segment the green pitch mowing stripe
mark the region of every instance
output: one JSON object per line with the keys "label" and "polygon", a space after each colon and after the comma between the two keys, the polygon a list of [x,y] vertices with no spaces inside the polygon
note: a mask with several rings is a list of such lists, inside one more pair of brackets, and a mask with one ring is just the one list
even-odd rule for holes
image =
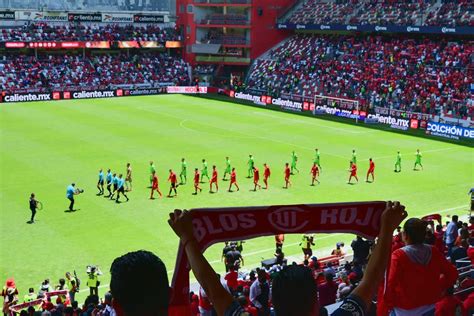
{"label": "green pitch mowing stripe", "polygon": [[[76,270],[82,279],[86,280],[85,269],[87,264],[98,264],[104,272],[101,284],[109,284],[108,270],[114,258],[128,251],[139,249],[148,249],[158,254],[166,263],[171,275],[175,260],[178,241],[166,222],[169,212],[176,208],[183,208],[380,200],[399,200],[406,204],[411,217],[444,210],[443,215],[466,212],[469,200],[467,193],[474,180],[473,149],[446,143],[251,107],[230,103],[176,95],[163,95],[124,98],[9,104],[0,106],[0,227],[0,280],[14,276],[22,294],[31,286],[36,289],[44,278],[50,278],[53,284],[68,271]],[[208,184],[203,184],[203,193],[193,197],[191,181],[194,167],[201,168],[201,159],[206,157],[210,170],[215,163],[222,179],[226,156],[230,157],[232,166],[236,167],[240,192],[227,193],[228,182],[219,181],[219,194],[208,194]],[[118,204],[96,195],[97,175],[99,168],[125,174],[127,161],[133,165],[133,191],[129,193],[130,202]],[[168,194],[167,176],[169,167],[179,173],[181,157],[188,161],[188,184],[178,188],[179,197],[170,199],[149,200],[148,164],[151,159],[156,163],[161,191]],[[252,239],[244,245],[245,269],[257,266],[262,258],[273,256],[273,237]],[[269,191],[251,192],[252,180],[245,178],[247,157],[250,153],[254,155],[256,164],[263,173],[263,162],[268,163],[272,170]],[[297,153],[300,173],[292,177],[293,187],[283,190],[283,164],[290,161],[293,149]],[[316,249],[330,249],[339,241],[345,241],[347,250],[352,235],[316,235]],[[316,147],[320,148],[322,169],[320,186],[310,187],[310,169]],[[74,182],[86,192],[76,197],[76,213],[66,213],[68,202],[65,197],[66,185]],[[38,212],[36,224],[26,224],[29,218],[28,197],[33,191],[44,205],[44,210]],[[359,169],[359,184],[346,185],[352,149],[356,149]],[[300,255],[300,235],[287,235],[284,251],[287,256]],[[220,258],[222,245],[216,245],[206,252],[207,257],[220,272],[223,267]],[[370,156],[376,162],[376,183],[364,183]],[[412,171],[417,147],[422,151],[425,170]],[[402,153],[402,173],[393,173],[397,149]],[[78,299],[83,300],[85,292]]]}

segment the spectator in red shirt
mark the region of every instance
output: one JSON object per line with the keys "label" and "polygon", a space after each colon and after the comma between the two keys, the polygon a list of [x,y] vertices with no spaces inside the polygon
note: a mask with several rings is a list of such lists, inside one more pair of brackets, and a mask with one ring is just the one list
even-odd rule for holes
{"label": "spectator in red shirt", "polygon": [[325,274],[325,280],[327,281],[319,285],[318,292],[319,302],[320,306],[324,306],[332,304],[336,302],[336,296],[338,288],[338,286],[334,281],[334,275],[330,274]]}
{"label": "spectator in red shirt", "polygon": [[431,246],[423,244],[426,230],[426,223],[420,219],[412,218],[405,222],[404,227],[403,236],[406,246],[397,250],[392,253],[392,257],[387,286],[386,299],[389,309],[391,309],[395,315],[403,315],[409,312],[415,315],[421,315],[434,312],[435,308],[435,304],[442,296],[443,291],[454,285],[458,275],[456,268],[450,263],[446,259],[437,249]]}
{"label": "spectator in red shirt", "polygon": [[227,282],[227,286],[229,287],[232,292],[236,291],[238,284],[237,278],[238,280],[238,274],[232,266],[229,271],[225,276],[224,278]]}
{"label": "spectator in red shirt", "polygon": [[436,302],[436,307],[435,316],[455,316],[459,315],[458,311],[464,312],[464,308],[463,303],[460,299],[453,295],[455,290],[451,287],[446,291],[446,295],[437,303]]}
{"label": "spectator in red shirt", "polygon": [[470,316],[474,314],[474,292],[472,292],[463,303],[464,312],[463,316]]}

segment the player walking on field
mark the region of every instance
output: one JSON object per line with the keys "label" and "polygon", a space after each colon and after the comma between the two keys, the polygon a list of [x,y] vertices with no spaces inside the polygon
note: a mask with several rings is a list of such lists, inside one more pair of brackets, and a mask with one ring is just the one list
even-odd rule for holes
{"label": "player walking on field", "polygon": [[197,194],[198,189],[201,193],[202,192],[202,188],[199,186],[200,182],[200,176],[198,168],[195,168],[194,179],[194,186],[195,192],[192,194],[197,195]]}
{"label": "player walking on field", "polygon": [[291,174],[291,170],[289,166],[289,163],[285,163],[284,175],[285,179],[285,184],[284,188],[287,189],[288,189],[289,186],[291,186],[290,176]]}
{"label": "player walking on field", "polygon": [[119,180],[116,174],[117,173],[114,173],[112,179],[113,189],[112,193],[109,198],[112,200],[114,197],[114,196],[118,189],[118,184]]}
{"label": "player walking on field", "polygon": [[232,185],[235,185],[238,191],[240,190],[236,180],[236,173],[235,168],[232,168],[231,174],[230,177],[230,183],[229,187],[228,192],[232,192]]}
{"label": "player walking on field", "polygon": [[35,195],[34,193],[31,193],[29,200],[29,206],[31,213],[31,218],[29,222],[30,223],[34,223],[34,219],[36,212],[37,208],[38,210],[38,205],[39,201],[36,200]]}
{"label": "player walking on field", "polygon": [[[375,164],[372,159],[371,157],[369,160],[369,168],[367,172],[366,181],[367,182],[374,182],[375,178],[374,176]],[[370,174],[372,177],[372,181],[370,181],[368,180],[369,176]]]}
{"label": "player walking on field", "polygon": [[149,166],[150,174],[150,188],[152,185],[153,177],[153,173],[156,172],[156,168],[153,162],[154,161],[150,161],[150,168]]}
{"label": "player walking on field", "polygon": [[253,154],[249,154],[249,159],[247,165],[248,163],[248,174],[247,178],[251,178],[253,174],[254,163],[254,159],[252,155]]}
{"label": "player walking on field", "polygon": [[97,189],[98,187],[99,191],[97,195],[99,196],[104,194],[104,174],[102,169],[99,170],[98,178]]}
{"label": "player walking on field", "polygon": [[299,170],[298,170],[296,165],[297,165],[298,158],[295,152],[295,151],[292,152],[291,161],[291,174],[294,174],[295,169],[299,174]]}
{"label": "player walking on field", "polygon": [[124,179],[122,174],[119,174],[118,180],[117,195],[116,199],[116,203],[121,203],[119,202],[120,192],[125,197],[127,202],[129,201],[129,199],[127,195],[125,193],[125,179]]}
{"label": "player walking on field", "polygon": [[394,172],[401,172],[401,161],[402,159],[400,151],[398,151],[397,154],[396,162],[395,165]]}
{"label": "player walking on field", "polygon": [[154,191],[158,192],[158,193],[161,199],[162,195],[162,194],[159,188],[158,182],[158,178],[155,171],[154,173],[153,171],[152,178],[152,185],[151,190],[150,199],[154,199],[153,194],[154,196]]}
{"label": "player walking on field", "polygon": [[264,189],[268,189],[268,178],[270,177],[271,173],[271,171],[269,167],[265,162],[264,164],[264,176],[263,181],[265,185]]}
{"label": "player walking on field", "polygon": [[421,162],[422,156],[422,155],[419,149],[417,149],[417,151],[415,155],[416,155],[416,158],[413,170],[417,171],[418,169],[416,168],[418,164],[420,166],[423,171],[423,166]]}
{"label": "player walking on field", "polygon": [[212,175],[210,183],[210,193],[214,193],[212,189],[213,185],[214,184],[215,184],[216,190],[217,193],[218,191],[218,175],[217,170],[215,165],[214,164],[212,168],[213,170]]}
{"label": "player walking on field", "polygon": [[351,184],[351,180],[353,176],[354,177],[358,183],[357,170],[357,165],[352,161],[350,161],[350,166],[351,166],[349,170],[350,174],[348,182],[348,184]]}
{"label": "player walking on field", "polygon": [[320,184],[320,182],[317,178],[319,174],[319,168],[317,164],[318,163],[313,163],[310,174],[312,175],[312,181],[311,186],[312,186],[316,185],[314,183],[315,181],[319,183],[317,184]]}
{"label": "player walking on field", "polygon": [[199,182],[204,183],[203,178],[204,180],[204,176],[208,178],[206,179],[209,180],[208,170],[208,166],[206,160],[204,159],[202,159],[202,163],[201,176],[201,181]]}
{"label": "player walking on field", "polygon": [[354,164],[357,164],[357,155],[355,149],[352,150],[352,155],[351,160],[350,162]]}
{"label": "player walking on field", "polygon": [[320,164],[320,153],[318,148],[315,149],[315,154],[314,163],[317,164],[318,167],[321,172],[322,170],[322,168]]}
{"label": "player walking on field", "polygon": [[125,190],[127,191],[131,191],[132,189],[132,171],[131,164],[129,163],[127,163],[126,175],[125,180]]}
{"label": "player walking on field", "polygon": [[177,189],[178,185],[177,181],[177,177],[176,173],[174,173],[172,169],[169,169],[169,176],[168,180],[170,183],[170,188],[169,192],[168,197],[172,197],[171,194],[173,190],[175,192],[174,196],[177,197]]}
{"label": "player walking on field", "polygon": [[180,180],[180,184],[186,184],[187,180],[187,161],[186,163],[185,158],[182,158],[181,161],[181,165]]}
{"label": "player walking on field", "polygon": [[261,189],[261,185],[259,183],[259,171],[257,167],[254,167],[253,170],[254,186],[254,190],[252,191],[256,191],[257,187],[260,189]]}
{"label": "player walking on field", "polygon": [[112,184],[113,176],[110,169],[107,170],[106,179],[106,186],[109,193],[109,195],[104,197],[110,197],[112,194],[111,188]]}
{"label": "player walking on field", "polygon": [[231,164],[229,157],[226,157],[226,167],[224,172],[223,179],[221,180],[225,181],[227,180],[226,177],[228,173],[230,175],[232,171]]}

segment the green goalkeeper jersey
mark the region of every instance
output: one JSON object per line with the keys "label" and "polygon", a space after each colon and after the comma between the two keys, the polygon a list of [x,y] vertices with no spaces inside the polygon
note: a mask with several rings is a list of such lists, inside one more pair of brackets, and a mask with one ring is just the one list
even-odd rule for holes
{"label": "green goalkeeper jersey", "polygon": [[417,152],[416,155],[416,161],[417,163],[421,163],[422,155],[420,152]]}
{"label": "green goalkeeper jersey", "polygon": [[292,155],[292,165],[296,165],[296,163],[298,159],[296,153],[293,152]]}
{"label": "green goalkeeper jersey", "polygon": [[318,166],[320,163],[320,155],[319,151],[316,151],[314,161],[314,164],[315,162]]}

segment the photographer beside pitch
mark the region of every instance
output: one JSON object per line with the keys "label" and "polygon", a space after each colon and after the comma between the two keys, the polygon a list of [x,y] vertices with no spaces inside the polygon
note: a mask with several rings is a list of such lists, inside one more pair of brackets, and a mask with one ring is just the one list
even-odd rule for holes
{"label": "photographer beside pitch", "polygon": [[72,212],[74,211],[74,202],[75,204],[74,196],[84,192],[84,190],[75,188],[75,183],[73,183],[67,187],[66,197],[70,200],[69,211]]}

